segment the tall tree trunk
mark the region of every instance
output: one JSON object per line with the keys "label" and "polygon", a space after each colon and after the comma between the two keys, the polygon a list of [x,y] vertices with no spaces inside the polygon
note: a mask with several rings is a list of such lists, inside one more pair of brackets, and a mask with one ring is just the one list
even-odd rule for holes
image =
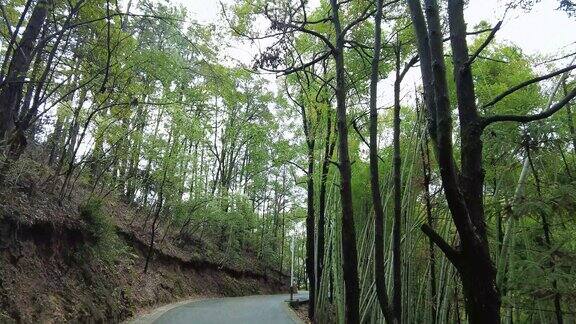
{"label": "tall tree trunk", "polygon": [[158,190],[158,195],[157,204],[153,220],[151,227],[151,232],[148,252],[146,258],[144,269],[144,273],[147,273],[149,267],[149,263],[152,257],[154,250],[155,237],[158,225],[158,223],[162,210],[165,200],[164,196],[164,192],[167,176],[168,170],[170,167],[170,159],[174,151],[176,145],[176,140],[173,141],[174,144],[171,145],[172,136],[172,132],[170,130],[168,145],[170,147],[168,155],[164,160],[164,167],[162,179],[160,186]]}
{"label": "tall tree trunk", "polygon": [[401,53],[400,42],[397,35],[397,39],[395,49],[396,73],[396,77],[394,85],[393,139],[393,176],[394,198],[394,212],[393,235],[393,244],[392,248],[393,252],[393,310],[397,322],[401,322],[402,318],[402,284],[401,269],[402,265],[401,258],[401,239],[402,203],[401,173],[400,130],[400,96],[401,74],[400,67]]}
{"label": "tall tree trunk", "polygon": [[374,222],[375,226],[374,247],[374,271],[377,296],[380,308],[387,322],[392,323],[395,317],[394,312],[389,305],[386,283],[384,252],[384,211],[380,189],[378,159],[378,122],[377,99],[377,84],[379,80],[379,66],[381,47],[381,27],[383,0],[378,0],[375,21],[374,51],[371,68],[370,93],[369,105],[370,109],[369,140],[369,157],[370,179],[372,202],[375,214]]}
{"label": "tall tree trunk", "polygon": [[[51,135],[48,142],[49,152],[49,158],[48,163],[51,167],[55,163],[57,158],[59,157],[56,175],[60,172],[64,162],[64,158],[65,146],[69,144],[70,140],[69,134],[71,133],[69,128],[68,135],[62,136],[64,124],[68,118],[64,116],[63,112],[67,109],[65,104],[64,106],[58,107],[57,115],[57,119],[54,127],[54,131]],[[71,108],[73,106],[74,98],[79,80],[79,74],[74,74],[69,85],[71,89],[67,99],[68,104]],[[73,115],[74,115],[70,125],[72,125],[79,122],[77,118],[79,113],[75,110]],[[74,71],[79,67],[80,61],[77,56],[74,56],[75,63]],[[79,101],[79,107],[75,109],[81,109],[85,97]],[[56,153],[59,151],[63,153],[60,154]],[[83,90],[84,92],[88,90]]]}
{"label": "tall tree trunk", "polygon": [[6,71],[11,61],[9,59],[13,52],[14,46],[17,41],[18,35],[20,35],[20,30],[24,21],[33,2],[33,0],[27,0],[25,4],[19,19],[15,27],[12,31],[11,36],[6,48],[2,62],[3,62],[0,68],[0,86],[2,85],[5,79]]}
{"label": "tall tree trunk", "polygon": [[62,113],[56,112],[57,118],[54,127],[54,131],[50,136],[48,140],[48,165],[53,166],[55,162],[58,157],[57,152],[61,145],[62,133],[64,121],[64,117]]}
{"label": "tall tree trunk", "polygon": [[[314,207],[314,183],[313,179],[314,173],[314,139],[310,138],[307,139],[308,153],[307,184],[307,205],[306,228],[306,271],[308,279],[309,291],[309,301],[308,314],[310,319],[314,319],[315,313],[316,296],[315,293],[316,284],[315,275],[316,270],[315,257],[315,222],[314,218],[315,214]],[[304,120],[307,124],[308,120]],[[308,128],[308,133],[311,131]]]}
{"label": "tall tree trunk", "polygon": [[[151,182],[152,181],[150,171],[151,173],[151,168],[154,161],[153,157],[148,157],[146,166],[144,172],[143,179],[144,177],[144,185],[142,199],[142,205],[146,205],[148,201],[148,197],[150,192]],[[161,109],[157,116],[154,131],[152,138],[157,138],[161,121],[164,113],[164,109]]]}
{"label": "tall tree trunk", "polygon": [[[414,28],[416,32],[427,107],[430,116],[435,116],[435,128],[429,125],[430,132],[435,148],[445,195],[452,218],[460,237],[460,246],[458,250],[454,249],[439,235],[427,226],[421,227],[424,231],[444,253],[457,269],[462,281],[466,307],[470,323],[498,323],[500,319],[500,297],[496,282],[496,271],[491,259],[486,235],[483,202],[482,144],[481,140],[482,128],[475,101],[474,86],[472,77],[466,40],[466,27],[463,17],[463,2],[459,0],[449,0],[448,5],[450,31],[460,126],[461,148],[461,173],[459,172],[453,157],[451,106],[449,100],[444,61],[443,42],[438,5],[435,0],[425,0],[427,24],[424,20],[420,3],[416,0],[408,0]],[[434,100],[429,100],[432,88]]]}
{"label": "tall tree trunk", "polygon": [[[131,203],[134,201],[136,190],[136,177],[138,176],[139,164],[144,132],[144,129],[146,125],[146,115],[144,109],[143,104],[139,104],[136,109],[135,121],[133,127],[137,129],[132,136],[133,140],[130,146],[130,154],[127,178],[126,198],[127,202]],[[145,102],[147,97],[145,95],[144,102]]]}
{"label": "tall tree trunk", "polygon": [[317,292],[322,283],[322,277],[324,265],[326,215],[327,181],[330,164],[336,143],[336,137],[331,135],[332,133],[332,112],[329,108],[327,112],[327,128],[325,140],[324,158],[322,162],[319,195],[319,209],[317,249],[318,253],[317,263],[318,267],[317,280]]}
{"label": "tall tree trunk", "polygon": [[158,225],[158,221],[161,214],[164,199],[162,192],[162,187],[160,193],[158,197],[158,201],[153,220],[151,227],[150,239],[144,267],[143,272],[147,273],[149,268],[149,264],[153,255],[155,239],[157,229]]}
{"label": "tall tree trunk", "polygon": [[[42,53],[43,51],[39,49],[36,53],[33,60],[34,62],[30,76],[30,81],[27,85],[26,89],[26,93],[23,100],[21,105],[15,108],[18,108],[14,115],[18,115],[18,120],[22,120],[25,119],[26,114],[30,108],[35,92],[40,93],[43,88],[42,86],[45,80],[45,76],[43,75],[44,78],[39,78],[40,69],[42,68],[43,60]],[[44,37],[47,28],[44,26],[40,37]],[[18,98],[16,102],[20,102],[22,98]]]}
{"label": "tall tree trunk", "polygon": [[490,256],[488,240],[487,239],[483,200],[484,171],[482,167],[482,143],[481,139],[482,131],[476,105],[476,99],[472,75],[470,58],[466,41],[466,27],[463,10],[463,0],[448,0],[448,7],[450,34],[460,126],[461,150],[461,174],[452,176],[455,182],[459,187],[463,198],[457,199],[457,193],[449,194],[463,203],[465,210],[460,211],[452,210],[453,218],[461,223],[459,232],[462,242],[464,259],[459,268],[463,283],[466,306],[471,323],[498,323],[500,319],[500,295],[496,285],[496,270]]}
{"label": "tall tree trunk", "polygon": [[351,164],[348,149],[348,124],[346,108],[346,95],[347,89],[344,60],[344,37],[339,16],[339,4],[337,0],[331,0],[332,21],[334,26],[335,32],[336,44],[333,55],[335,61],[336,75],[336,86],[335,93],[337,105],[337,126],[339,139],[338,148],[340,178],[340,191],[342,211],[342,226],[341,235],[343,258],[343,273],[345,289],[345,315],[346,323],[353,324],[360,322],[359,305],[359,288],[357,247],[355,227],[353,212],[352,192],[351,183]]}
{"label": "tall tree trunk", "polygon": [[[425,132],[423,144],[421,142],[421,152],[423,175],[423,186],[424,188],[427,224],[434,230],[434,222],[432,214],[432,207],[430,189],[431,178],[430,155],[428,147],[428,134]],[[430,306],[430,323],[435,324],[437,315],[436,308],[436,300],[437,296],[436,287],[436,261],[433,241],[429,237],[428,244],[428,248],[430,267],[429,277],[430,281],[429,283],[430,289],[430,298],[429,302]]]}

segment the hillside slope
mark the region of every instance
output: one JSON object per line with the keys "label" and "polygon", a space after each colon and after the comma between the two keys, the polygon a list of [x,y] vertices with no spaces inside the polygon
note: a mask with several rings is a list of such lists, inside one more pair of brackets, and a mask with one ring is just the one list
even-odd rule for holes
{"label": "hillside slope", "polygon": [[[229,258],[225,252],[213,250],[211,246],[191,241],[161,240],[163,234],[159,233],[150,269],[146,274],[143,269],[148,248],[149,234],[135,213],[143,213],[112,198],[106,198],[95,219],[87,217],[85,203],[88,199],[88,190],[79,187],[70,198],[59,205],[57,196],[48,189],[49,185],[42,184],[36,172],[28,172],[14,183],[0,189],[0,322],[13,321],[31,322],[92,321],[118,322],[131,316],[141,309],[191,296],[232,296],[286,291],[285,285],[288,281],[283,275],[270,269],[248,252],[239,257]],[[110,220],[112,235],[106,232],[106,224],[102,224],[102,219]]]}

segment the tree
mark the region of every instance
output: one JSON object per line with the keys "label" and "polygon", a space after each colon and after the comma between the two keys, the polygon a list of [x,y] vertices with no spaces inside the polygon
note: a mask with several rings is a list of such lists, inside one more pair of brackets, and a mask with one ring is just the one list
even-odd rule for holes
{"label": "tree", "polygon": [[[356,234],[353,212],[351,186],[351,165],[348,142],[347,97],[348,87],[346,77],[346,70],[344,61],[346,38],[346,34],[354,27],[367,19],[371,16],[371,6],[362,7],[359,14],[347,24],[343,25],[340,16],[340,4],[336,1],[330,1],[329,5],[330,17],[321,17],[320,22],[325,23],[330,22],[334,32],[333,36],[334,42],[329,38],[333,35],[325,35],[307,27],[311,22],[307,20],[306,6],[303,2],[295,10],[301,12],[302,21],[292,20],[293,14],[288,17],[282,13],[280,9],[272,9],[267,6],[252,8],[254,12],[261,13],[271,21],[273,29],[284,35],[290,35],[296,33],[304,33],[316,38],[328,49],[322,54],[317,56],[311,60],[282,70],[278,69],[279,61],[277,48],[271,48],[259,58],[257,62],[258,66],[267,70],[287,75],[304,69],[330,57],[334,60],[335,83],[333,87],[336,104],[336,125],[338,136],[338,168],[340,172],[340,191],[342,211],[342,234],[343,268],[346,299],[346,321],[352,323],[359,323],[359,291]],[[243,34],[242,28],[235,28],[239,34]]]}
{"label": "tree", "polygon": [[[8,62],[6,76],[2,78],[2,87],[0,90],[0,142],[2,150],[7,153],[6,148],[14,141],[12,131],[15,126],[14,120],[20,110],[20,101],[22,98],[26,75],[28,74],[35,53],[40,52],[45,44],[38,41],[50,9],[52,5],[50,1],[46,0],[41,0],[35,5],[29,20],[23,33],[22,38],[11,53],[11,57],[8,57],[10,50],[4,59],[4,63]],[[17,34],[11,34],[11,44],[16,43]],[[28,11],[24,9],[21,21]],[[21,135],[17,137],[19,141]]]}
{"label": "tree", "polygon": [[450,35],[460,126],[460,168],[456,167],[452,137],[452,124],[446,70],[444,63],[443,42],[438,4],[434,1],[426,1],[426,22],[419,1],[408,1],[412,16],[412,20],[418,41],[418,49],[425,94],[425,100],[430,118],[429,131],[434,143],[446,199],[459,235],[460,245],[458,249],[453,248],[428,226],[423,225],[422,229],[444,253],[457,269],[461,276],[466,303],[467,312],[472,323],[496,323],[500,321],[500,296],[496,283],[496,270],[490,256],[486,227],[483,200],[483,189],[484,173],[482,163],[482,145],[481,136],[484,129],[491,124],[500,121],[528,122],[548,117],[561,108],[576,95],[576,90],[548,109],[538,114],[525,116],[509,115],[500,115],[483,117],[478,114],[471,66],[481,52],[493,38],[500,26],[501,22],[494,27],[486,41],[470,56],[466,39],[467,34],[463,11],[464,6],[463,1],[455,0],[448,2],[448,12]]}

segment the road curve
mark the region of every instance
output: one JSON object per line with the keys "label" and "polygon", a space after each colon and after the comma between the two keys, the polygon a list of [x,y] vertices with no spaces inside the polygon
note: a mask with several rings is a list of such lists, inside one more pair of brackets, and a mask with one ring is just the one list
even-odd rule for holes
{"label": "road curve", "polygon": [[[302,323],[295,314],[290,310],[285,302],[289,297],[289,295],[261,295],[255,296],[209,299],[189,302],[172,308],[164,312],[150,321],[133,321],[142,323],[145,322],[157,324],[169,324],[187,323],[202,324],[231,323],[251,323],[255,324],[262,323],[289,324]],[[299,294],[294,297],[302,300],[307,298],[307,294]]]}

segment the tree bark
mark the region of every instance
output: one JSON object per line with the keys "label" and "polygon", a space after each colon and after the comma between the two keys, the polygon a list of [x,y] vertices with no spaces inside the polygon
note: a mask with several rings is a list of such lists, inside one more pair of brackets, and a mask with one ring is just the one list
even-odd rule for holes
{"label": "tree bark", "polygon": [[[455,266],[460,274],[462,281],[466,307],[470,323],[500,323],[500,296],[496,284],[496,271],[491,259],[487,242],[483,204],[483,190],[484,173],[482,169],[482,124],[477,112],[475,101],[474,87],[466,41],[466,27],[463,16],[463,2],[459,0],[449,0],[448,6],[450,33],[460,125],[461,149],[461,174],[456,166],[453,155],[451,110],[448,94],[446,70],[444,63],[443,42],[438,5],[435,0],[425,0],[428,28],[427,32],[420,5],[417,0],[408,0],[418,41],[419,56],[424,59],[421,63],[425,93],[430,90],[426,85],[427,81],[432,80],[434,95],[434,101],[426,100],[429,115],[435,115],[436,128],[432,134],[446,200],[459,236],[461,245],[456,251],[428,226],[422,228]],[[427,35],[429,48],[425,46]]]}
{"label": "tree bark", "polygon": [[395,317],[397,322],[401,322],[402,318],[402,284],[401,269],[402,265],[401,258],[401,233],[402,211],[401,165],[400,138],[400,87],[401,83],[400,60],[400,42],[397,35],[397,42],[395,47],[396,79],[394,85],[393,139],[393,176],[394,198],[394,211],[393,236],[393,244],[392,248],[393,252],[393,308]]}
{"label": "tree bark", "polygon": [[[463,13],[464,5],[463,0],[449,0],[448,6],[450,33],[459,116],[461,144],[461,173],[458,179],[466,211],[458,218],[465,218],[467,230],[473,234],[471,242],[463,246],[463,254],[466,259],[460,267],[466,304],[471,323],[496,323],[500,321],[500,295],[496,285],[496,270],[490,256],[489,247],[487,236],[483,202],[484,171],[482,167],[482,143],[481,139],[482,131],[476,105],[476,99],[472,74],[470,58],[466,41],[466,26]],[[461,240],[468,241],[464,233],[459,231]],[[477,287],[481,277],[483,283],[482,287]]]}
{"label": "tree bark", "polygon": [[314,319],[315,313],[315,304],[316,299],[315,292],[316,283],[315,276],[315,260],[314,256],[315,248],[314,240],[315,242],[314,197],[314,183],[313,179],[314,165],[314,140],[308,137],[307,142],[308,150],[307,187],[307,205],[306,228],[306,271],[308,279],[309,291],[309,301],[308,314],[310,319]]}
{"label": "tree bark", "polygon": [[380,308],[387,322],[392,323],[395,317],[389,304],[386,283],[384,251],[384,213],[380,189],[378,159],[378,123],[377,100],[377,84],[379,80],[379,66],[381,47],[381,25],[383,0],[378,0],[376,5],[377,9],[374,20],[374,53],[372,58],[370,88],[370,98],[369,104],[370,108],[369,129],[369,157],[370,179],[372,202],[375,214],[374,221],[375,228],[374,245],[374,270],[376,291]]}
{"label": "tree bark", "polygon": [[336,44],[333,55],[335,61],[336,75],[336,86],[335,93],[337,105],[337,125],[339,141],[338,148],[340,178],[340,191],[342,211],[342,226],[341,235],[343,258],[343,273],[345,288],[345,317],[346,323],[351,324],[359,323],[360,319],[359,308],[359,288],[356,233],[353,212],[351,180],[351,164],[348,149],[348,125],[346,109],[346,93],[347,89],[345,72],[344,57],[344,37],[339,16],[339,5],[337,0],[331,0],[332,21],[334,26],[335,32]]}
{"label": "tree bark", "polygon": [[34,9],[20,41],[18,45],[13,52],[5,79],[2,81],[0,89],[0,144],[7,140],[8,133],[15,127],[14,121],[15,115],[18,110],[18,99],[21,98],[21,94],[26,76],[28,73],[36,43],[46,19],[49,7],[51,4],[49,0],[39,0]]}
{"label": "tree bark", "polygon": [[326,207],[327,181],[330,164],[336,143],[336,137],[332,137],[332,112],[329,108],[327,112],[327,128],[325,140],[324,158],[322,162],[321,176],[319,192],[319,212],[317,242],[318,258],[317,262],[318,266],[317,281],[317,292],[322,283],[322,277],[324,266],[325,235],[326,219]]}

